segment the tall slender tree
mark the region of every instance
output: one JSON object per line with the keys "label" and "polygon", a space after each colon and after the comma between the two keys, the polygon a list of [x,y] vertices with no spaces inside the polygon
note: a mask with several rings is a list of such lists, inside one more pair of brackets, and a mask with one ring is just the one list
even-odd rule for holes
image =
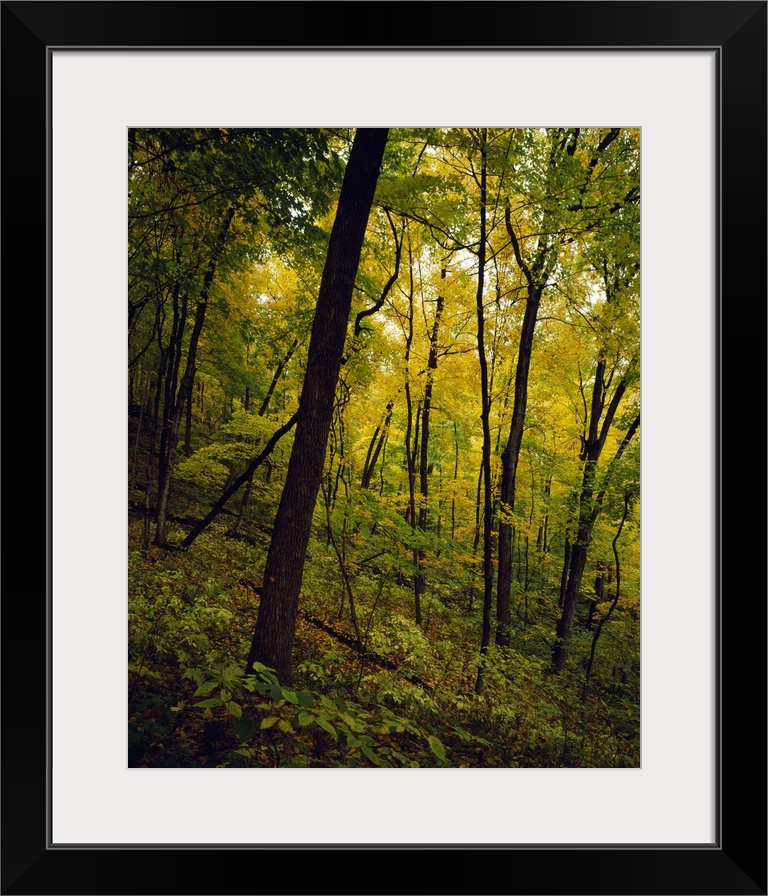
{"label": "tall slender tree", "polygon": [[357,129],[349,156],[327,252],[310,341],[293,446],[266,564],[261,601],[246,666],[246,672],[252,672],[254,663],[260,662],[274,669],[281,681],[292,681],[291,658],[303,571],[313,512],[321,481],[326,448],[352,301],[352,295],[364,237],[388,135],[388,129]]}
{"label": "tall slender tree", "polygon": [[491,447],[490,418],[490,399],[488,361],[486,351],[484,298],[487,238],[487,129],[481,128],[475,135],[480,158],[479,169],[479,236],[477,252],[478,267],[476,297],[477,331],[477,347],[480,369],[482,439],[482,459],[481,466],[483,482],[482,513],[483,560],[483,615],[479,666],[475,686],[476,693],[480,695],[485,691],[487,657],[492,643],[493,627],[492,611],[493,599],[492,514]]}
{"label": "tall slender tree", "polygon": [[196,372],[197,349],[205,320],[211,286],[215,275],[219,257],[224,247],[236,209],[234,202],[228,209],[224,217],[213,253],[209,261],[196,309],[194,324],[187,352],[186,365],[177,393],[167,404],[168,422],[167,445],[158,496],[157,519],[155,543],[159,545],[165,545],[166,541],[167,511],[171,480],[173,473],[179,437],[179,431],[185,406],[191,404],[193,383]]}
{"label": "tall slender tree", "polygon": [[[515,377],[513,407],[509,436],[502,455],[502,474],[500,486],[501,513],[498,540],[497,619],[496,641],[501,645],[508,645],[511,614],[512,550],[512,527],[511,516],[515,508],[516,477],[521,448],[528,396],[528,386],[534,335],[543,294],[558,260],[559,249],[573,242],[584,230],[594,227],[595,215],[606,204],[604,200],[593,206],[585,201],[585,196],[592,180],[599,174],[598,166],[605,152],[619,135],[619,129],[610,129],[593,148],[589,148],[590,137],[577,128],[569,131],[551,131],[546,135],[550,145],[543,183],[536,246],[528,263],[524,258],[519,238],[515,231],[508,204],[505,215],[505,222],[517,265],[524,274],[527,291],[525,314],[521,328]],[[572,201],[567,204],[561,202],[559,196],[570,194]],[[584,152],[577,153],[580,143],[587,143]]]}
{"label": "tall slender tree", "polygon": [[[640,426],[640,412],[635,406],[629,409],[629,423],[600,481],[598,477],[598,464],[623,402],[627,401],[627,394],[637,383],[639,376],[637,349],[632,350],[632,342],[615,349],[614,358],[610,356],[609,344],[616,341],[617,334],[611,332],[599,347],[584,432],[581,438],[582,449],[579,458],[582,465],[582,475],[578,501],[576,538],[570,550],[566,583],[553,651],[553,667],[556,672],[562,670],[566,663],[580,591],[595,522],[601,510],[613,473]],[[636,303],[638,266],[634,263],[609,272],[608,261],[604,260],[602,273],[605,298],[604,312],[608,318],[622,300]],[[629,347],[629,358],[621,356]]]}

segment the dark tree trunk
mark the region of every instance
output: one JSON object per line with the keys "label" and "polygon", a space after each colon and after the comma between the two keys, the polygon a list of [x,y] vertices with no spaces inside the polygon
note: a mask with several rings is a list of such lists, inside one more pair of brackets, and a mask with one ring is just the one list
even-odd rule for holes
{"label": "dark tree trunk", "polygon": [[166,542],[167,511],[170,488],[179,436],[181,421],[185,406],[192,396],[192,386],[196,369],[196,353],[205,318],[209,293],[219,258],[226,242],[226,237],[237,207],[233,203],[229,208],[221,227],[216,247],[205,274],[187,354],[186,365],[169,420],[164,463],[158,497],[155,543],[163,546]]}
{"label": "dark tree trunk", "polygon": [[[299,343],[298,337],[296,338],[286,354],[279,363],[274,373],[266,394],[258,410],[258,416],[264,416],[268,410],[271,399],[277,384],[283,372]],[[243,494],[236,521],[231,531],[235,536],[239,533],[244,520],[252,489],[254,476],[256,467],[254,467],[248,479]],[[245,410],[248,411],[249,392],[246,388],[246,403]],[[235,465],[233,464],[230,476],[231,481],[234,477]],[[224,490],[225,494],[232,482],[228,480],[227,486]]]}
{"label": "dark tree trunk", "polygon": [[149,442],[146,460],[145,491],[142,548],[145,553],[149,550],[151,534],[150,528],[151,484],[153,480],[153,467],[160,413],[161,385],[163,367],[162,358],[158,377],[158,381],[155,395]]}
{"label": "dark tree trunk", "polygon": [[590,542],[595,514],[593,519],[593,505],[595,462],[588,462],[584,469],[578,529],[575,542],[572,547],[562,613],[557,625],[555,645],[553,655],[553,668],[558,672],[565,666],[571,634]]}
{"label": "dark tree trunk", "polygon": [[245,514],[247,509],[253,484],[254,470],[248,478],[238,510],[238,514],[235,523],[230,531],[232,535],[239,535],[245,518]]}
{"label": "dark tree trunk", "polygon": [[455,511],[455,501],[458,479],[459,457],[459,453],[458,434],[456,420],[453,423],[454,434],[455,456],[453,482],[451,498],[451,540],[455,539],[456,518]]}
{"label": "dark tree trunk", "polygon": [[492,531],[493,520],[492,503],[490,409],[489,379],[485,340],[484,288],[487,244],[486,206],[487,200],[487,164],[486,131],[482,129],[479,136],[481,158],[480,181],[480,233],[478,249],[478,278],[476,295],[477,341],[481,384],[481,421],[483,434],[482,453],[483,496],[482,507],[483,569],[483,616],[479,666],[474,691],[480,696],[484,691],[486,684],[486,664],[493,633],[493,586]]}
{"label": "dark tree trunk", "polygon": [[569,535],[566,535],[564,549],[564,556],[558,604],[561,609],[565,600],[565,594],[567,583],[572,550],[572,546]]}
{"label": "dark tree trunk", "polygon": [[[417,465],[416,458],[419,451],[419,434],[421,418],[421,406],[419,402],[415,415],[415,432],[412,445],[408,450],[409,482],[409,504],[407,510],[407,519],[410,524],[412,532],[415,534],[418,522],[416,504],[416,485]],[[422,624],[421,596],[423,591],[423,580],[421,576],[420,551],[415,545],[412,549],[412,561],[416,571],[413,580],[415,621],[418,626]]]}
{"label": "dark tree trunk", "polygon": [[[549,520],[548,509],[545,509],[543,520],[539,527],[537,535],[537,551],[542,554],[547,553],[548,549],[548,524]],[[549,507],[549,500],[551,493],[551,483],[552,479],[551,474],[545,483],[543,492],[545,501],[545,508]]]}
{"label": "dark tree trunk", "polygon": [[593,627],[595,614],[596,614],[598,604],[604,600],[605,590],[606,572],[604,564],[598,561],[594,585],[594,596],[589,602],[589,606],[587,618],[585,624],[586,630],[591,631]]}
{"label": "dark tree trunk", "polygon": [[159,496],[162,491],[168,455],[168,441],[174,411],[182,349],[182,344],[186,323],[188,304],[188,298],[186,294],[181,297],[180,286],[177,282],[172,290],[172,307],[173,311],[170,336],[168,345],[161,355],[161,371],[164,365],[165,375],[160,377],[158,388],[162,382],[163,406],[160,435],[157,490]]}
{"label": "dark tree trunk", "polygon": [[475,526],[473,544],[473,554],[477,554],[478,549],[480,542],[482,516],[483,498],[483,490],[482,490],[484,475],[484,470],[482,460],[479,468],[476,492],[475,515]]}
{"label": "dark tree trunk", "polygon": [[[598,641],[604,626],[609,620],[619,602],[621,579],[621,569],[617,546],[618,541],[631,508],[633,496],[630,492],[625,492],[623,513],[616,533],[612,541],[612,549],[615,567],[615,591],[613,600],[608,610],[598,624],[594,632],[587,664],[582,699],[586,700],[590,680]],[[602,582],[605,578],[600,576]]]}
{"label": "dark tree trunk", "polygon": [[145,410],[145,403],[141,403],[140,410],[137,422],[129,473],[129,483],[132,488],[135,484],[135,471],[138,458],[139,449],[142,430],[142,426]]}
{"label": "dark tree trunk", "polygon": [[[350,611],[350,618],[355,634],[358,651],[362,653],[363,645],[358,619],[355,600],[349,572],[346,561],[345,541],[346,537],[346,513],[341,538],[341,545],[336,537],[333,530],[328,490],[321,481],[321,488],[324,502],[328,540],[332,547],[336,556],[343,584],[349,601]],[[344,599],[342,595],[338,616],[339,620],[342,618]]]}
{"label": "dark tree trunk", "polygon": [[294,340],[287,352],[277,365],[267,391],[258,410],[258,415],[263,416],[267,413],[270,403],[278,382],[299,344],[299,340],[297,336]]}
{"label": "dark tree trunk", "polygon": [[[596,466],[606,439],[608,430],[618,407],[619,400],[625,389],[625,380],[621,381],[606,413],[599,437],[597,435],[597,423],[590,424],[590,434],[596,437],[586,439],[584,451],[585,463],[579,507],[579,518],[577,538],[572,550],[561,618],[558,623],[553,651],[553,671],[558,672],[565,668],[573,627],[573,622],[578,601],[594,524],[601,510],[606,490],[613,470],[631,441],[640,423],[639,414],[634,418],[616,452],[605,474],[600,492],[594,495]],[[596,382],[595,389],[602,388]]]}
{"label": "dark tree trunk", "polygon": [[527,388],[532,349],[533,338],[542,289],[538,287],[529,287],[528,296],[519,345],[513,409],[508,442],[501,456],[502,470],[500,489],[500,499],[504,513],[500,516],[498,542],[497,628],[496,641],[500,646],[509,646],[510,604],[512,573],[512,545],[511,541],[512,521],[504,514],[511,514],[514,508],[517,466],[522,442],[523,429],[527,400]]}
{"label": "dark tree trunk", "polygon": [[527,401],[528,383],[534,333],[542,294],[547,279],[546,262],[549,250],[548,244],[540,237],[535,261],[531,267],[523,260],[516,234],[512,225],[510,211],[508,207],[505,212],[505,221],[517,263],[526,278],[527,286],[526,308],[521,329],[515,377],[513,405],[509,438],[501,456],[502,470],[500,489],[501,511],[499,521],[498,546],[497,613],[496,643],[508,647],[511,616],[512,551],[512,522],[509,517],[514,510],[517,468],[520,454]]}
{"label": "dark tree trunk", "polygon": [[[186,416],[185,425],[184,453],[187,458],[191,455],[191,437],[192,425],[193,385],[191,381],[185,405]],[[191,378],[194,379],[194,370]]]}
{"label": "dark tree trunk", "polygon": [[246,673],[252,672],[255,661],[274,669],[281,682],[289,683],[292,679],[292,653],[301,584],[314,507],[322,478],[324,460],[351,305],[353,289],[367,223],[384,152],[388,129],[357,129],[348,161],[328,248],[309,345],[306,370],[299,406],[296,433],[264,573],[262,596],[246,667]]}
{"label": "dark tree trunk", "polygon": [[[409,243],[409,273],[408,312],[404,359],[405,373],[404,389],[406,402],[405,456],[408,480],[408,501],[405,518],[414,533],[416,528],[415,481],[416,471],[416,455],[418,447],[418,434],[419,412],[416,413],[416,434],[412,437],[414,426],[413,404],[410,385],[410,353],[413,337],[413,299],[414,291],[412,255]],[[418,570],[419,562],[418,549],[412,547],[412,561],[417,573],[414,578],[414,615],[416,624],[421,626],[422,620]]]}
{"label": "dark tree trunk", "polygon": [[[518,239],[512,224],[510,210],[508,205],[505,211],[505,223],[517,263],[525,277],[527,285],[527,304],[521,332],[515,383],[515,392],[509,441],[502,455],[502,479],[499,498],[511,513],[514,509],[515,497],[515,484],[527,399],[528,376],[531,358],[532,340],[536,324],[539,303],[547,282],[553,259],[553,241],[545,235],[539,238],[533,262],[529,265],[523,259]],[[508,621],[510,612],[511,567],[511,529],[499,524],[497,613],[498,617],[497,643],[507,644]],[[589,163],[587,179],[580,190],[583,196],[600,155],[618,135],[618,130],[612,129],[596,148]],[[558,149],[573,156],[578,138],[578,131],[574,131],[570,144],[562,142]],[[546,213],[541,228],[542,235],[548,233],[551,221]],[[553,146],[550,165],[555,167],[557,151]]]}
{"label": "dark tree trunk", "polygon": [[388,434],[394,402],[390,401],[386,407],[383,423],[378,426],[375,431],[370,443],[365,463],[361,480],[361,488],[368,489],[380,455]]}
{"label": "dark tree trunk", "polygon": [[[426,532],[428,512],[427,504],[428,496],[428,449],[430,416],[434,374],[437,367],[439,326],[444,304],[444,299],[441,295],[437,297],[436,314],[431,335],[424,398],[421,414],[421,435],[419,469],[419,486],[420,496],[418,518],[418,527],[421,533]],[[417,570],[415,581],[416,602],[420,605],[420,600],[425,591],[425,582],[423,570],[425,555],[423,548],[419,548],[417,559]]]}
{"label": "dark tree trunk", "polygon": [[195,540],[210,524],[219,514],[232,496],[247,481],[251,478],[258,466],[268,458],[277,443],[297,422],[297,412],[288,421],[275,431],[257,457],[251,460],[245,470],[222,495],[206,516],[191,530],[182,543],[183,548],[189,547]]}

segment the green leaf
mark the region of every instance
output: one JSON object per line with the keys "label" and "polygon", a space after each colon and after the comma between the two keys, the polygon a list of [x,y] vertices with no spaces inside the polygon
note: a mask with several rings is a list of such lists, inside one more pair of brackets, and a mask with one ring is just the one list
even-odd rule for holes
{"label": "green leaf", "polygon": [[442,761],[447,761],[444,747],[440,739],[433,735],[428,735],[427,739],[431,750],[436,757]]}
{"label": "green leaf", "polygon": [[217,697],[215,698],[210,698],[206,700],[194,704],[194,705],[201,708],[210,708],[221,705],[221,700]]}
{"label": "green leaf", "polygon": [[242,716],[242,710],[241,706],[237,703],[233,701],[227,701],[225,704],[230,713],[234,716],[238,718]]}
{"label": "green leaf", "polygon": [[307,726],[313,721],[315,717],[311,713],[303,711],[298,714],[298,724],[301,726]]}
{"label": "green leaf", "polygon": [[254,662],[253,667],[254,671],[261,673],[275,673],[275,670],[262,664],[258,662]]}
{"label": "green leaf", "polygon": [[210,680],[203,683],[198,687],[193,696],[198,696],[206,694],[210,692],[218,686],[218,682],[214,680]]}
{"label": "green leaf", "polygon": [[277,716],[270,716],[261,720],[260,729],[264,730],[268,729],[275,725],[279,720]]}
{"label": "green leaf", "polygon": [[357,718],[345,713],[341,715],[341,719],[348,725],[351,730],[361,734],[365,729],[365,724]]}
{"label": "green leaf", "polygon": [[317,724],[336,739],[338,738],[337,732],[331,723],[324,718],[320,716],[316,718]]}
{"label": "green leaf", "polygon": [[361,748],[362,753],[372,762],[377,766],[382,767],[384,764],[380,758],[369,746],[363,745]]}
{"label": "green leaf", "polygon": [[307,692],[300,691],[296,694],[298,706],[305,707],[314,708],[315,704],[314,698]]}

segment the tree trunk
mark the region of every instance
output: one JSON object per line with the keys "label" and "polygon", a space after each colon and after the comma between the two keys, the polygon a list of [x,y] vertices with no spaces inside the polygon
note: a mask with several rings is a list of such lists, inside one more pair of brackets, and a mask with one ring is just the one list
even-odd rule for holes
{"label": "tree trunk", "polygon": [[[279,363],[274,373],[266,394],[258,410],[258,416],[264,416],[268,410],[270,402],[278,381],[299,343],[298,337],[296,338],[286,354]],[[256,467],[254,467],[248,479],[243,494],[236,521],[231,531],[236,536],[240,531],[249,501]],[[250,390],[246,389],[246,403],[245,410],[248,411],[249,395]],[[231,471],[230,478],[234,478],[235,465],[233,463]],[[232,484],[228,480],[228,487]]]}
{"label": "tree trunk", "polygon": [[361,479],[361,489],[369,489],[372,477],[387,436],[391,419],[394,402],[390,401],[386,407],[383,423],[378,426],[375,431],[370,443]]}
{"label": "tree trunk", "polygon": [[[418,528],[421,533],[426,533],[428,512],[427,504],[428,496],[428,449],[430,416],[434,374],[437,367],[439,326],[444,304],[444,297],[439,295],[437,299],[436,314],[430,339],[430,346],[427,369],[424,398],[421,414],[421,433],[419,471],[419,490],[420,494],[418,518]],[[417,558],[417,570],[415,581],[416,602],[420,606],[420,599],[425,591],[425,582],[423,568],[425,557],[424,549],[419,547]]]}
{"label": "tree trunk", "polygon": [[187,359],[187,364],[179,386],[178,393],[165,432],[165,451],[161,453],[163,462],[161,479],[159,487],[155,539],[155,545],[166,545],[167,513],[171,479],[173,474],[182,416],[187,398],[188,390],[193,380],[197,346],[204,322],[207,304],[207,294],[204,294],[204,299],[198,304]]}
{"label": "tree trunk", "polygon": [[[191,455],[191,442],[192,420],[192,407],[193,403],[192,398],[193,385],[191,381],[190,383],[186,403],[186,417],[185,426],[184,451],[185,456],[188,457]],[[194,370],[192,378],[194,380]]]}
{"label": "tree trunk", "polygon": [[178,383],[178,377],[182,351],[182,344],[188,309],[188,295],[180,293],[180,284],[176,282],[172,292],[172,304],[173,314],[168,346],[161,354],[161,370],[165,364],[165,375],[161,376],[158,386],[162,383],[163,406],[159,450],[157,491],[159,496],[162,492],[168,453],[168,438],[173,416]]}
{"label": "tree trunk", "polygon": [[593,505],[595,462],[588,462],[584,470],[580,504],[579,524],[575,542],[572,547],[567,581],[561,617],[557,624],[555,645],[553,655],[553,667],[555,671],[561,671],[565,665],[577,605],[593,527]]}
{"label": "tree trunk", "polygon": [[153,480],[153,468],[157,435],[160,424],[160,405],[162,389],[161,385],[164,371],[163,356],[162,353],[155,393],[150,435],[146,459],[145,492],[142,547],[145,554],[149,550],[151,537],[150,520],[151,494],[151,484]]}
{"label": "tree trunk", "polygon": [[[619,602],[620,597],[621,569],[617,546],[618,541],[631,508],[633,497],[632,492],[625,492],[623,513],[616,533],[612,541],[612,549],[615,567],[615,591],[613,600],[608,610],[598,624],[594,632],[585,674],[585,682],[581,699],[586,700],[590,680],[598,641],[604,626],[609,620]],[[601,589],[604,577],[600,575]]]}
{"label": "tree trunk", "polygon": [[[408,448],[409,484],[409,504],[407,510],[407,518],[414,536],[416,532],[418,523],[416,504],[416,483],[417,465],[416,458],[419,451],[419,436],[421,417],[421,406],[419,402],[415,416],[415,431],[412,446]],[[414,537],[414,544],[412,548],[412,560],[415,571],[413,579],[415,621],[418,626],[422,624],[421,598],[424,583],[421,574],[420,550],[416,547]]]}
{"label": "tree trunk", "polygon": [[267,413],[270,403],[278,382],[299,344],[299,339],[296,337],[286,353],[279,362],[275,370],[267,391],[258,410],[258,415],[263,416]]}
{"label": "tree trunk", "polygon": [[565,535],[564,556],[561,578],[558,606],[562,608],[564,604],[569,570],[572,550],[572,546],[569,535]]}
{"label": "tree trunk", "polygon": [[481,420],[483,436],[482,453],[483,501],[482,508],[483,568],[484,596],[480,659],[475,687],[476,694],[480,695],[484,692],[486,684],[486,662],[492,640],[493,574],[492,551],[492,506],[490,400],[488,370],[485,341],[484,289],[487,241],[486,217],[487,181],[486,130],[482,129],[479,136],[481,159],[480,184],[480,233],[478,249],[478,278],[476,295],[477,341],[481,384]]}
{"label": "tree trunk", "polygon": [[[406,403],[405,456],[408,480],[408,501],[405,517],[411,528],[412,533],[415,533],[416,523],[415,487],[416,465],[416,454],[418,447],[418,434],[419,414],[418,409],[416,415],[416,434],[412,438],[414,426],[413,404],[410,385],[410,352],[413,339],[413,297],[414,293],[412,252],[409,242],[408,253],[409,257],[408,324],[406,335],[404,356],[405,378],[404,388]],[[412,547],[411,552],[412,560],[416,573],[414,577],[414,615],[416,624],[421,626],[422,620],[418,569],[419,565],[418,549]]]}
{"label": "tree trunk", "polygon": [[544,497],[545,509],[543,519],[539,526],[536,545],[537,551],[541,554],[547,553],[548,547],[548,525],[549,517],[548,513],[549,499],[551,492],[551,484],[552,478],[550,474],[545,483],[543,493]]}
{"label": "tree trunk", "polygon": [[483,498],[483,493],[482,489],[484,476],[484,470],[482,460],[479,468],[476,491],[475,510],[475,523],[473,543],[473,554],[477,554],[478,549],[480,542],[482,516]]}
{"label": "tree trunk", "polygon": [[[357,614],[355,600],[350,577],[346,562],[345,549],[346,525],[346,512],[340,546],[333,531],[331,515],[331,509],[328,490],[323,484],[321,479],[321,489],[323,494],[328,538],[336,556],[343,584],[349,601],[350,611],[350,618],[355,634],[358,651],[362,653],[363,645]],[[341,619],[343,608],[343,595],[339,610],[339,619]]]}
{"label": "tree trunk", "polygon": [[455,455],[454,471],[451,498],[451,540],[455,540],[456,517],[455,510],[456,494],[458,479],[459,457],[458,433],[456,421],[454,419],[453,424],[454,435]]}
{"label": "tree trunk", "polygon": [[[565,668],[573,627],[573,623],[594,524],[600,512],[612,471],[635,434],[640,422],[639,413],[633,420],[617,450],[605,474],[601,491],[594,496],[596,468],[610,426],[618,406],[617,394],[623,394],[625,381],[621,381],[609,407],[598,438],[594,414],[590,423],[590,434],[597,436],[586,440],[584,451],[586,456],[579,507],[579,518],[577,538],[573,545],[561,617],[558,623],[553,651],[553,671],[558,672]],[[602,387],[596,383],[595,390]],[[597,407],[593,402],[593,409]]]}
{"label": "tree trunk", "polygon": [[216,247],[205,274],[187,354],[187,361],[169,421],[165,459],[158,497],[155,543],[163,546],[166,542],[167,510],[171,482],[179,436],[180,425],[186,402],[191,401],[197,349],[205,318],[209,293],[216,269],[217,263],[225,244],[227,234],[236,210],[234,202],[229,208],[221,227]]}
{"label": "tree trunk", "polygon": [[292,682],[291,658],[303,571],[314,508],[322,477],[324,460],[351,305],[353,288],[365,233],[388,133],[387,128],[357,129],[344,177],[322,277],[309,347],[306,370],[300,400],[295,438],[265,568],[260,606],[246,666],[246,673],[252,672],[254,662],[259,662],[275,670],[280,681]]}
{"label": "tree trunk", "polygon": [[247,480],[251,479],[256,468],[267,459],[277,443],[297,422],[297,412],[288,421],[275,431],[257,457],[251,460],[245,470],[222,495],[206,516],[191,530],[182,543],[182,548],[188,548],[219,514],[232,496]]}
{"label": "tree trunk", "polygon": [[[527,390],[533,335],[536,324],[539,304],[553,263],[554,245],[551,237],[546,236],[552,223],[549,213],[545,213],[533,261],[530,265],[523,259],[518,239],[512,224],[509,204],[505,210],[505,223],[517,263],[524,275],[527,285],[527,303],[521,332],[515,383],[515,392],[509,440],[502,456],[502,480],[500,488],[500,499],[510,514],[514,510],[515,496],[515,481],[527,400]],[[497,630],[497,644],[508,644],[508,622],[510,610],[511,568],[511,530],[500,522],[499,530],[497,612],[499,623]],[[595,149],[589,164],[587,177],[581,190],[583,196],[600,155],[618,135],[618,129],[612,129]],[[571,156],[575,153],[578,134],[576,129],[569,145],[564,139],[559,146],[560,153],[564,150]],[[554,147],[549,164],[554,169],[557,153]]]}
{"label": "tree trunk", "polygon": [[588,615],[585,624],[585,629],[592,632],[595,615],[597,611],[598,604],[604,601],[606,576],[606,570],[604,564],[598,561],[594,585],[594,596],[589,602],[589,606]]}
{"label": "tree trunk", "polygon": [[512,521],[510,517],[514,510],[517,468],[520,454],[527,401],[528,383],[534,333],[542,294],[547,278],[545,263],[549,249],[543,238],[539,239],[536,262],[531,267],[523,260],[518,241],[512,225],[510,211],[508,206],[505,212],[505,221],[518,265],[527,280],[527,301],[520,336],[515,378],[513,406],[509,438],[501,456],[502,470],[500,489],[501,511],[499,521],[498,545],[497,620],[496,642],[501,646],[509,646],[509,629],[511,618],[512,545]]}

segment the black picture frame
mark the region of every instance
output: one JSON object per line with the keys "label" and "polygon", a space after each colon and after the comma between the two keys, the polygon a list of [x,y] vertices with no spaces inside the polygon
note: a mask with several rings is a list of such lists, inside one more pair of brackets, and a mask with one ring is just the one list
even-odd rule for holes
{"label": "black picture frame", "polygon": [[[3,393],[8,429],[9,470],[21,474],[21,488],[7,503],[6,585],[2,613],[2,894],[280,893],[689,894],[724,896],[767,893],[766,758],[766,608],[764,578],[764,502],[758,499],[765,469],[766,200],[766,2],[585,2],[359,3],[353,8],[326,2],[74,2],[2,2],[2,27],[3,311],[7,336],[28,346],[21,374],[15,353]],[[186,846],[51,848],[49,827],[50,597],[51,381],[46,361],[50,360],[49,63],[51,48],[240,47],[248,34],[259,47],[392,49],[411,48],[493,49],[489,39],[509,34],[514,48],[712,48],[718,52],[719,102],[718,416],[718,654],[717,831],[713,846],[580,845],[578,829],[571,844],[467,848],[450,845],[274,847],[260,849]],[[44,433],[31,434],[28,423],[46,423]],[[92,711],[84,681],[83,712]],[[692,646],[680,644],[680,663]],[[692,451],[701,434],[690,433]]]}

